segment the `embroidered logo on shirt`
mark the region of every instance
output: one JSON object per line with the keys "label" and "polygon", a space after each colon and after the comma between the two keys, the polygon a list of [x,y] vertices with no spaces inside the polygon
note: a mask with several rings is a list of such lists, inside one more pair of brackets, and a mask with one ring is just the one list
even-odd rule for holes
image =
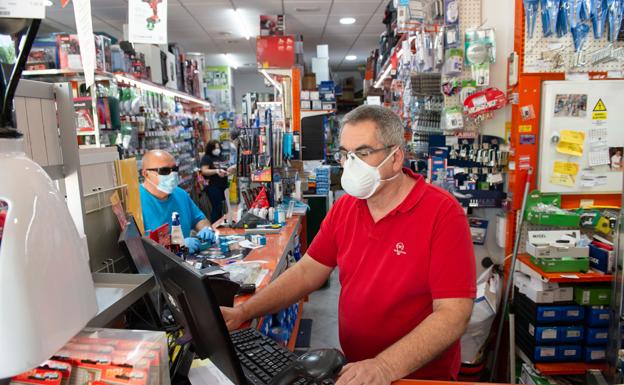
{"label": "embroidered logo on shirt", "polygon": [[398,257],[399,256],[405,254],[406,254],[405,247],[405,246],[402,242],[398,242],[395,247],[394,251]]}

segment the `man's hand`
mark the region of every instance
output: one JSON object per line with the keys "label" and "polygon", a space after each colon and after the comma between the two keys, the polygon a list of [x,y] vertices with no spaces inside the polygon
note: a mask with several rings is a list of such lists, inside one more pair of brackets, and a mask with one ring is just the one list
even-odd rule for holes
{"label": "man's hand", "polygon": [[189,254],[194,254],[198,252],[201,244],[200,240],[197,238],[191,237],[189,237],[184,240],[186,246],[189,250]]}
{"label": "man's hand", "polygon": [[227,327],[229,331],[237,330],[242,324],[248,320],[241,306],[230,308],[232,307],[220,307],[221,311]]}
{"label": "man's hand", "polygon": [[216,237],[215,232],[208,226],[206,226],[200,230],[197,234],[197,238],[201,239],[202,241],[207,242],[214,243],[216,239]]}
{"label": "man's hand", "polygon": [[229,173],[225,170],[219,169],[217,171],[218,176],[222,177],[226,177],[228,174]]}
{"label": "man's hand", "polygon": [[335,385],[389,385],[393,381],[390,370],[384,361],[378,358],[374,358],[354,363],[348,364],[343,368]]}

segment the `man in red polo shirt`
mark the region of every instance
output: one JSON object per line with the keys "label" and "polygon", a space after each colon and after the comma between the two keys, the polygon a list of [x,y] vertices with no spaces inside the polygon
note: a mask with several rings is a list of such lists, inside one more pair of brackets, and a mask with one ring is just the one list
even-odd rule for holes
{"label": "man in red polo shirt", "polygon": [[240,306],[222,309],[228,327],[233,330],[246,320],[278,311],[322,286],[337,266],[342,287],[339,304],[339,334],[342,349],[350,363],[343,370],[336,385],[385,384],[404,377],[435,380],[455,380],[460,366],[459,339],[464,332],[470,317],[476,289],[475,260],[469,227],[464,211],[450,194],[425,182],[422,177],[402,167],[405,155],[404,150],[403,125],[399,117],[389,110],[379,106],[361,106],[346,115],[342,122],[340,159],[344,169],[342,185],[348,195],[338,200],[321,225],[321,229],[303,258],[271,284]]}

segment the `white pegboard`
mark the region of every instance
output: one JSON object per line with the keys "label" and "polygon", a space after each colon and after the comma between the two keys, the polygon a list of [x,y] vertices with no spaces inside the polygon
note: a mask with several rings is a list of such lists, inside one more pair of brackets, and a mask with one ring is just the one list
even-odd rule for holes
{"label": "white pegboard", "polygon": [[[523,72],[527,73],[564,72],[586,72],[593,71],[597,72],[620,71],[624,69],[624,62],[620,61],[614,61],[597,64],[593,64],[582,67],[576,66],[576,62],[577,54],[574,49],[574,44],[571,32],[561,38],[556,37],[556,35],[549,37],[544,37],[543,32],[541,15],[539,13],[532,39],[528,37],[528,32],[526,24],[523,26],[525,43]],[[593,27],[590,23],[590,31],[584,46],[584,50],[586,54],[607,47],[612,44],[614,48],[624,47],[624,42],[617,42],[611,43],[608,39],[607,24],[602,38],[598,40],[593,37]],[[557,60],[556,55],[559,54],[562,60]]]}

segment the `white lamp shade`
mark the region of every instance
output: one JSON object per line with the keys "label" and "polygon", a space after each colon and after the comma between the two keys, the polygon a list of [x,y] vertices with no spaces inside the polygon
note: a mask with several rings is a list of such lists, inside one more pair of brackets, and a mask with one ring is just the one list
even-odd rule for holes
{"label": "white lamp shade", "polygon": [[0,379],[16,375],[39,365],[58,350],[87,324],[97,312],[97,307],[94,287],[88,263],[88,253],[86,245],[81,239],[68,210],[65,200],[45,171],[37,164],[20,152],[21,140],[9,139],[0,139],[0,199],[9,205],[0,246],[0,369]]}

